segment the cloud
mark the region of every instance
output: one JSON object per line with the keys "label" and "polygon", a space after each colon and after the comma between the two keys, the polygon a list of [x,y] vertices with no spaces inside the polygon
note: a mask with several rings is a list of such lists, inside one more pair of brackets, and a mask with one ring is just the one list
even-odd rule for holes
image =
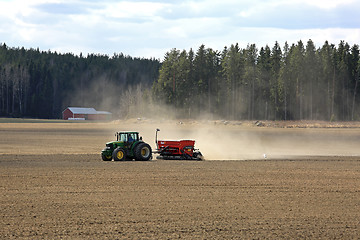
{"label": "cloud", "polygon": [[40,11],[43,12],[50,14],[73,15],[74,14],[83,14],[87,12],[86,8],[84,8],[85,4],[73,3],[41,3],[43,4],[34,5],[34,9],[35,8]]}
{"label": "cloud", "polygon": [[148,19],[156,17],[158,12],[166,9],[169,4],[152,2],[130,2],[124,1],[122,2],[106,4],[106,7],[98,11],[93,12],[102,14],[107,17],[123,19],[121,18],[148,18]]}
{"label": "cloud", "polygon": [[220,51],[223,47],[238,42],[243,48],[249,43],[256,43],[259,47],[272,44],[276,41],[293,43],[301,39],[306,41],[311,38],[319,47],[326,40],[334,44],[343,39],[351,44],[360,43],[360,14],[360,2],[353,0],[295,0],[291,1],[281,0],[221,0],[180,1],[150,0],[121,1],[109,0],[102,1],[68,0],[8,0],[0,2],[0,40],[11,46],[20,46],[55,50],[60,52],[112,54],[122,52],[128,55],[140,57],[151,57],[162,58],[166,52],[172,48],[184,49],[197,48],[202,44]]}
{"label": "cloud", "polygon": [[357,0],[315,0],[317,1],[311,0],[298,0],[299,3],[302,4],[304,3],[308,5],[317,7],[318,8],[327,10],[339,8],[337,7],[341,6],[353,6],[353,4],[356,4]]}
{"label": "cloud", "polygon": [[340,7],[335,10],[319,9],[309,5],[302,5],[301,3],[295,4],[286,4],[288,3],[273,7],[266,7],[266,9],[259,9],[248,17],[244,18],[243,25],[250,27],[274,27],[288,29],[297,29],[320,28],[352,28],[359,27],[360,21],[359,15],[355,13],[359,10],[348,6],[344,6]]}

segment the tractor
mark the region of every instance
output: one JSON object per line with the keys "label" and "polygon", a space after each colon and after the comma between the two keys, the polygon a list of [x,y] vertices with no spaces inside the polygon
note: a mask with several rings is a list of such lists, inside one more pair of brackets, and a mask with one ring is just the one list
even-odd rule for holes
{"label": "tractor", "polygon": [[112,159],[115,161],[133,160],[134,159],[138,161],[147,161],[152,159],[152,150],[149,144],[145,143],[142,139],[138,132],[116,132],[115,137],[116,135],[116,141],[113,141],[106,143],[106,147],[101,151],[102,160],[107,161],[111,161]]}

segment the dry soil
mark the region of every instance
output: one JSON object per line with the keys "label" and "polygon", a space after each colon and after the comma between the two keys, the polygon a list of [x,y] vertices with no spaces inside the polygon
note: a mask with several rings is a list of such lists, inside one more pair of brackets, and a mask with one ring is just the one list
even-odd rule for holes
{"label": "dry soil", "polygon": [[[61,122],[27,123],[0,123],[0,239],[172,239],[176,238],[193,239],[286,239],[292,238],[329,239],[358,239],[360,235],[360,132],[359,128],[343,129],[286,129],[204,124],[162,123],[141,123],[133,122],[94,123],[65,123]],[[115,130],[139,130],[146,141],[156,148],[153,139],[155,127],[161,127],[160,138],[195,138],[207,161],[176,161],[154,160],[146,162],[102,162],[99,154],[106,141],[112,140]]]}

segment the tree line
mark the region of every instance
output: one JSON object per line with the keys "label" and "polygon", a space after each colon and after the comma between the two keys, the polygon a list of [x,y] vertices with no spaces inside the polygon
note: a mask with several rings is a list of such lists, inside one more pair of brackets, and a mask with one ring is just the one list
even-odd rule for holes
{"label": "tree line", "polygon": [[206,113],[212,117],[237,120],[252,119],[275,120],[339,120],[343,121],[354,120],[360,120],[359,93],[360,93],[359,78],[360,63],[359,58],[359,45],[351,46],[342,40],[337,46],[326,41],[321,48],[316,48],[311,39],[305,44],[301,41],[291,45],[286,42],[282,48],[277,41],[271,49],[268,45],[259,49],[255,44],[250,44],[245,48],[241,49],[237,43],[227,47],[220,52],[201,45],[195,53],[191,48],[190,51],[173,49],[167,52],[159,72],[159,77],[153,86],[153,92],[156,99],[172,106],[177,110],[180,116],[193,118]]}
{"label": "tree line", "polygon": [[67,106],[89,107],[113,112],[119,116],[126,116],[130,108],[130,102],[123,99],[139,92],[139,85],[143,96],[146,89],[151,89],[153,82],[157,79],[160,66],[159,60],[135,58],[121,54],[115,54],[111,57],[101,54],[75,55],[71,53],[64,54],[36,49],[10,48],[5,43],[0,46],[0,116],[7,117],[56,118],[61,118],[62,112]]}
{"label": "tree line", "polygon": [[301,40],[291,45],[285,43],[282,47],[276,42],[272,48],[267,45],[259,49],[255,44],[250,44],[241,49],[237,43],[218,51],[201,45],[196,51],[172,49],[166,53],[162,62],[155,59],[134,58],[121,53],[111,56],[98,54],[76,55],[70,53],[64,54],[36,49],[11,48],[4,44],[0,45],[0,117],[60,118],[63,110],[69,106],[90,107],[113,112],[116,117],[151,116],[159,111],[166,114],[175,113],[178,118],[191,118],[206,117],[233,120],[250,120],[254,119],[273,120],[360,120],[359,94],[360,90],[359,81],[360,63],[359,48],[356,44],[352,46],[342,40],[337,46],[326,42],[318,49],[310,39],[305,45]]}

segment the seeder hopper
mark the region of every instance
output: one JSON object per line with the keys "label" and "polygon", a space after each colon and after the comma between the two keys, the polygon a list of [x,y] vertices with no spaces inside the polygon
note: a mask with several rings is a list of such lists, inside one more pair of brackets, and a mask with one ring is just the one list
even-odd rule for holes
{"label": "seeder hopper", "polygon": [[161,130],[157,129],[156,131],[156,135],[155,142],[157,146],[157,150],[152,153],[159,154],[156,159],[173,160],[204,160],[204,159],[201,153],[198,149],[195,149],[195,141],[193,140],[180,140],[176,141],[172,140],[157,140],[157,132]]}

